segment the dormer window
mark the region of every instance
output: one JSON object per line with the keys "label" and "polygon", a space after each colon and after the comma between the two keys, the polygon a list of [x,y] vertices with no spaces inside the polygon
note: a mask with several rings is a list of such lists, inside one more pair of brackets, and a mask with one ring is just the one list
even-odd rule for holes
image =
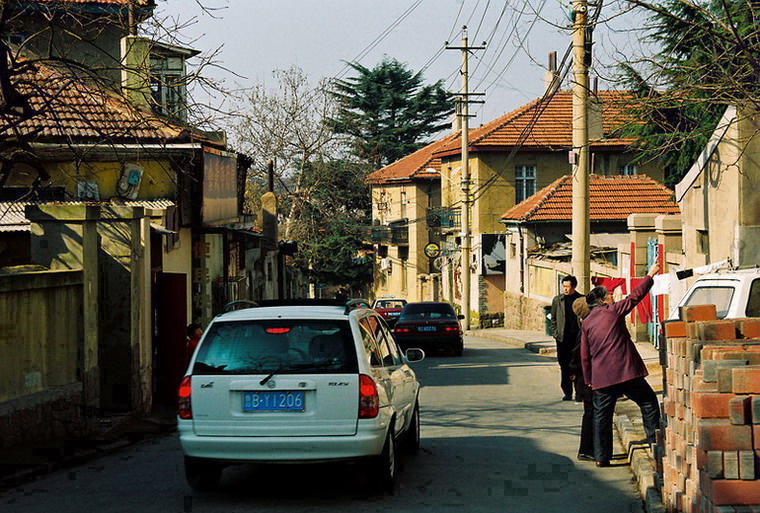
{"label": "dormer window", "polygon": [[186,59],[200,53],[195,50],[159,43],[155,43],[150,52],[150,87],[154,110],[159,114],[184,121],[187,119],[187,84]]}

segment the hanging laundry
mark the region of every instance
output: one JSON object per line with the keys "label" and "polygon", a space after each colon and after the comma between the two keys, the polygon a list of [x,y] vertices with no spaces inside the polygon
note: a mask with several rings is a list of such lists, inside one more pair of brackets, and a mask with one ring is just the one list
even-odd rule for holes
{"label": "hanging laundry", "polygon": [[[651,299],[652,295],[648,294],[643,298],[643,300],[637,305],[636,309],[639,319],[643,322],[652,322],[653,318]],[[644,279],[642,278],[631,278],[631,286],[634,290],[638,284]]]}
{"label": "hanging laundry", "polygon": [[695,274],[707,274],[715,271],[727,265],[730,262],[726,259],[721,261],[703,266],[697,267],[693,269]]}
{"label": "hanging laundry", "polygon": [[592,278],[592,284],[596,286],[604,286],[611,294],[616,288],[620,287],[623,294],[627,294],[626,278],[593,277]]}
{"label": "hanging laundry", "polygon": [[670,273],[666,274],[656,274],[653,278],[654,283],[650,291],[653,296],[657,296],[665,294],[670,294],[672,282],[672,277]]}

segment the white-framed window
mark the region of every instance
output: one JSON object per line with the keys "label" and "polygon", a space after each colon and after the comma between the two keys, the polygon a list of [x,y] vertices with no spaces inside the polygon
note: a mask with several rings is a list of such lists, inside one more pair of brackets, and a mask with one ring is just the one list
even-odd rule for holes
{"label": "white-framed window", "polygon": [[638,173],[637,166],[634,164],[627,164],[620,167],[620,174],[626,176],[630,176],[637,175]]}
{"label": "white-framed window", "polygon": [[407,192],[402,190],[400,193],[400,217],[403,218],[407,217],[406,213],[407,209]]}
{"label": "white-framed window", "polygon": [[519,203],[536,193],[536,166],[516,166],[515,173],[515,183],[516,197],[515,202]]}

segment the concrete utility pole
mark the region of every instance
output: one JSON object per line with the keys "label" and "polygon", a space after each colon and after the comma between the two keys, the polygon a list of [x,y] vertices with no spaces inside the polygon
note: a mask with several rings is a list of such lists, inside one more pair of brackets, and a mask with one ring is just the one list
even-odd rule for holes
{"label": "concrete utility pole", "polygon": [[469,331],[471,315],[470,303],[471,297],[471,280],[470,261],[471,257],[470,214],[471,207],[470,202],[469,144],[469,103],[475,103],[469,96],[483,95],[483,93],[470,93],[468,87],[468,57],[470,51],[484,49],[485,46],[472,47],[468,45],[467,27],[463,26],[462,47],[456,47],[446,46],[447,49],[456,49],[462,51],[462,90],[457,101],[457,111],[460,118],[460,124],[462,136],[461,158],[462,162],[461,188],[462,192],[461,225],[461,258],[462,292],[462,312],[464,316],[464,329]]}
{"label": "concrete utility pole", "polygon": [[573,93],[573,145],[571,160],[573,165],[572,178],[572,270],[578,281],[578,289],[583,293],[588,293],[590,289],[590,247],[589,190],[589,168],[590,161],[588,131],[588,106],[589,86],[588,71],[586,59],[586,39],[588,24],[588,8],[586,0],[576,0],[573,4],[573,64],[574,70]]}

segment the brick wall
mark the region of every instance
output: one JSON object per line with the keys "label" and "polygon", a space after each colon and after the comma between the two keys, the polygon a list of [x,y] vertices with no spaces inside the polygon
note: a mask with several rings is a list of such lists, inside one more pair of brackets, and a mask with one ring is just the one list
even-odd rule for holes
{"label": "brick wall", "polygon": [[685,321],[665,322],[666,348],[662,355],[666,369],[664,373],[663,429],[658,435],[658,443],[655,452],[658,473],[661,477],[663,500],[668,511],[695,513],[722,513],[760,510],[760,319],[716,320],[714,305],[683,308],[681,317]]}
{"label": "brick wall", "polygon": [[535,330],[544,331],[545,327],[545,322],[544,307],[546,303],[527,297],[521,294],[508,291],[504,293],[504,317],[503,326],[506,328],[528,330]]}

